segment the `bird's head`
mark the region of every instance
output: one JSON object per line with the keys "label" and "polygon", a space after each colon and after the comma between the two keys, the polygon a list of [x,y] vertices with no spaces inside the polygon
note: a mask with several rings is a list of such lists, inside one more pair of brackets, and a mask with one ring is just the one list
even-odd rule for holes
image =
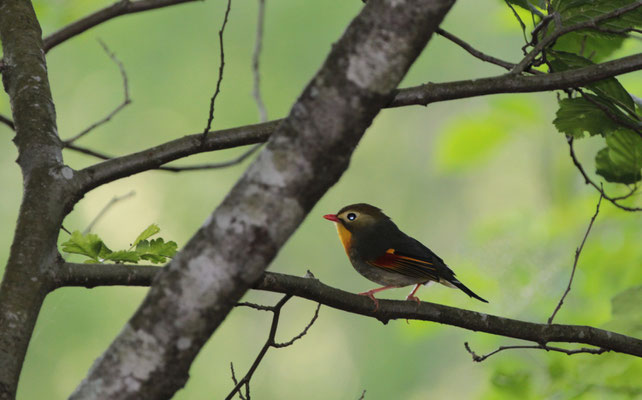
{"label": "bird's head", "polygon": [[371,205],[364,203],[359,203],[343,207],[337,214],[330,214],[324,215],[325,219],[332,221],[343,226],[347,229],[352,232],[356,230],[365,230],[376,225],[381,222],[391,220],[380,209]]}

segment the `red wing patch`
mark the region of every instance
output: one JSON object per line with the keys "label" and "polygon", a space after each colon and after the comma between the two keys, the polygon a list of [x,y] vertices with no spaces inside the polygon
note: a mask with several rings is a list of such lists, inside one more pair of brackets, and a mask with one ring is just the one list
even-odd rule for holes
{"label": "red wing patch", "polygon": [[431,262],[406,255],[396,253],[394,249],[388,249],[383,255],[374,260],[368,262],[370,265],[390,271],[393,271],[410,277],[423,278],[439,281],[439,277],[436,269]]}

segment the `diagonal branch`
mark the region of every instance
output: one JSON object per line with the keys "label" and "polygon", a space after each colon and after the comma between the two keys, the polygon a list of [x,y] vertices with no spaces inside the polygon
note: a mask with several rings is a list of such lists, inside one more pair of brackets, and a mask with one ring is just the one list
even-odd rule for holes
{"label": "diagonal branch", "polygon": [[491,63],[499,66],[509,71],[516,66],[515,64],[497,58],[486,54],[476,49],[466,42],[458,37],[440,28],[435,32],[445,38],[456,44],[473,56],[483,61]]}
{"label": "diagonal branch", "polygon": [[11,130],[15,130],[15,127],[13,122],[10,118],[0,114],[0,122],[8,126]]}
{"label": "diagonal branch", "polygon": [[602,191],[598,200],[595,212],[591,219],[587,229],[584,235],[580,246],[576,248],[573,265],[570,278],[566,289],[550,317],[548,319],[547,323],[551,324],[558,311],[559,311],[563,304],[564,300],[570,291],[574,276],[581,252],[587,239],[595,220],[597,217],[603,197]]}
{"label": "diagonal branch", "polygon": [[197,0],[142,0],[136,1],[124,0],[120,0],[111,5],[72,23],[49,35],[43,39],[45,52],[46,52],[63,42],[80,34],[87,30],[116,17],[123,15],[135,13],[191,2]]}
{"label": "diagonal branch", "polygon": [[102,40],[98,40],[100,45],[109,57],[118,67],[122,77],[124,98],[122,102],[117,106],[107,115],[103,118],[95,122],[74,136],[64,141],[64,146],[67,147],[72,144],[77,140],[88,134],[96,128],[108,122],[123,109],[131,103],[131,99],[129,93],[129,86],[126,71],[122,63],[116,56],[107,46]]}
{"label": "diagonal branch", "polygon": [[[418,303],[406,301],[379,299],[380,307],[374,312],[371,299],[328,286],[316,279],[294,276],[271,272],[265,272],[260,280],[254,285],[255,289],[292,295],[310,300],[329,307],[364,316],[378,319],[384,323],[394,320],[410,319],[435,322],[465,329],[534,342],[539,346],[554,342],[575,343],[594,346],[603,349],[642,357],[642,340],[589,326],[536,323],[518,320],[427,302]],[[153,267],[133,265],[94,265],[65,263],[59,268],[57,286],[137,285],[148,286],[162,267]],[[128,275],[123,275],[123,271],[130,270]]]}
{"label": "diagonal branch", "polygon": [[[371,0],[362,9],[333,47],[325,62],[293,105],[289,115],[278,127],[264,148],[223,201],[171,262],[157,277],[139,308],[71,396],[73,400],[92,398],[111,399],[168,399],[186,383],[190,366],[202,347],[244,294],[261,276],[276,254],[320,198],[341,176],[348,166],[351,155],[365,131],[383,106],[390,102],[393,92],[452,6],[455,0],[419,0],[403,3],[390,0]],[[91,176],[84,175],[87,183],[92,181]]]}

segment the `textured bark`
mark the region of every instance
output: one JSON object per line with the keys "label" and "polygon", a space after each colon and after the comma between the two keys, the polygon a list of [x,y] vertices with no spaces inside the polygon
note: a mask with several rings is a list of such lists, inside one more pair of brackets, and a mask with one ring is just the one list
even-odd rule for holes
{"label": "textured bark", "polygon": [[[642,357],[642,340],[610,331],[587,326],[527,322],[423,301],[419,306],[415,302],[379,299],[379,309],[375,312],[372,301],[368,298],[328,286],[313,278],[304,278],[272,272],[266,272],[253,288],[262,290],[298,296],[331,307],[348,312],[378,319],[384,323],[396,319],[411,319],[435,322],[470,330],[530,341],[543,345],[553,342],[561,342],[591,345],[607,350]],[[76,286],[89,287],[109,285],[148,286],[163,267],[128,265],[95,265],[63,263],[55,279],[58,286]]]}
{"label": "textured bark", "polygon": [[351,153],[379,110],[391,100],[391,95],[455,0],[419,0],[415,1],[385,0],[370,0],[333,48],[325,63],[272,136],[265,148],[213,214],[171,263],[158,275],[142,305],[108,349],[96,362],[86,378],[72,395],[72,399],[163,399],[171,397],[187,380],[189,367],[199,350],[240,298],[262,275],[270,261],[318,200],[347,168]]}
{"label": "textured bark", "polygon": [[13,242],[0,289],[0,375],[0,399],[14,399],[18,379],[32,331],[43,300],[51,285],[40,268],[51,265],[57,254],[56,241],[63,214],[61,202],[67,195],[67,182],[73,175],[73,171],[62,164],[61,148],[56,129],[55,112],[49,86],[40,28],[32,7],[28,1],[7,0],[0,2],[0,39],[3,44],[4,57],[3,76],[4,87],[10,98],[16,133],[15,142],[19,151],[18,163],[22,171],[24,191]]}

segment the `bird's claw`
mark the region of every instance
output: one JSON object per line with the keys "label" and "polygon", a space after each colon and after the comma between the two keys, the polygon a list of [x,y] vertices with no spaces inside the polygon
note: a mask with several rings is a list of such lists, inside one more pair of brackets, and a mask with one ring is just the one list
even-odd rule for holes
{"label": "bird's claw", "polygon": [[374,295],[372,291],[368,291],[366,292],[358,293],[358,295],[366,296],[368,297],[374,302],[375,306],[374,311],[376,312],[379,308],[379,304],[378,300],[374,297]]}
{"label": "bird's claw", "polygon": [[417,297],[411,294],[407,296],[406,299],[407,300],[415,301],[418,305],[421,303],[421,300]]}

